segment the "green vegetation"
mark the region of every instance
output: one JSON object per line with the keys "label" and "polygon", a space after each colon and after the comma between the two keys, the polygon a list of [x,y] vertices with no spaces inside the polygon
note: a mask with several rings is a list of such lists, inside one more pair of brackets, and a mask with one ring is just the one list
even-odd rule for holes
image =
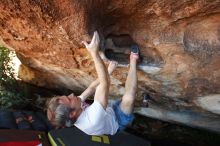
{"label": "green vegetation", "polygon": [[14,76],[14,68],[13,70],[11,59],[9,55],[10,54],[10,50],[5,47],[1,47],[0,45],[0,108],[22,108],[28,105],[29,101],[27,97],[23,91],[23,88],[21,84],[19,84],[19,82]]}

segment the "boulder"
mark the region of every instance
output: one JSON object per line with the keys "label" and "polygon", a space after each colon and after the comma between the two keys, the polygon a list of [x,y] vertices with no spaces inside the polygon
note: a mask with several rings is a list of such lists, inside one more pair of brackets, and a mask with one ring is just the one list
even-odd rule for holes
{"label": "boulder", "polygon": [[[146,1],[134,0],[101,0],[97,1],[91,0],[70,0],[66,1],[56,0],[47,0],[43,1],[29,0],[18,0],[14,1],[6,0],[1,2],[0,7],[0,44],[5,46],[15,51],[22,64],[19,73],[19,77],[24,81],[42,87],[71,90],[78,93],[82,92],[91,82],[97,78],[93,61],[81,42],[83,40],[89,41],[96,29],[99,33],[101,39],[100,52],[107,66],[109,60],[115,60],[119,62],[119,66],[112,76],[110,94],[112,98],[120,98],[124,92],[124,86],[128,70],[127,66],[131,44],[138,44],[141,49],[141,60],[138,66],[138,89],[136,106],[140,108],[143,97],[143,94],[148,94],[152,97],[150,102],[153,106],[171,111],[179,111],[187,109],[194,113],[202,115],[207,114],[212,117],[219,119],[219,112],[213,112],[203,105],[204,104],[197,104],[204,101],[200,98],[215,94],[220,94],[220,7],[219,0],[207,1],[209,0],[193,0],[189,1],[167,0],[150,0]],[[207,97],[205,101],[211,99],[210,103],[218,101]],[[165,119],[162,115],[160,119]],[[177,117],[177,121],[182,122]]]}

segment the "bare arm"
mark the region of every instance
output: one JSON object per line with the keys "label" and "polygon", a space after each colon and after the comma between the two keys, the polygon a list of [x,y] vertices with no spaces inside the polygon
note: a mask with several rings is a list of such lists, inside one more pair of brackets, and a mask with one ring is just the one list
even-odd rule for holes
{"label": "bare arm", "polygon": [[108,98],[110,82],[109,76],[106,68],[103,61],[100,56],[98,52],[99,48],[99,42],[100,44],[99,36],[97,32],[94,32],[94,34],[91,43],[89,44],[85,42],[83,42],[87,49],[90,53],[93,59],[98,77],[100,83],[99,84],[97,87],[94,98],[96,100],[102,105],[104,109],[107,107],[108,102]]}
{"label": "bare arm", "polygon": [[82,101],[85,101],[89,96],[93,95],[96,89],[96,88],[99,84],[99,80],[97,78],[96,80],[92,82],[89,86],[79,97],[80,97]]}
{"label": "bare arm", "polygon": [[[96,79],[96,80],[92,82],[89,86],[80,96],[81,100],[84,101],[89,97],[93,95],[95,92],[96,88],[99,84],[99,79]],[[108,69],[108,74],[111,75],[112,73],[116,68],[118,64],[119,63],[115,61],[111,61],[109,64]]]}

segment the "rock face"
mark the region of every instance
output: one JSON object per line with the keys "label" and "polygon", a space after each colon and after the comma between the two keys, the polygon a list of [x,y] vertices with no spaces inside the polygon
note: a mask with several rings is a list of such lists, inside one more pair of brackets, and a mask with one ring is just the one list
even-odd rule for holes
{"label": "rock face", "polygon": [[[82,40],[89,40],[95,30],[98,30],[101,38],[101,47],[100,52],[105,60],[106,64],[111,59],[119,61],[120,66],[112,76],[111,97],[120,97],[124,92],[124,84],[126,79],[128,68],[127,68],[129,52],[129,47],[133,44],[138,44],[141,49],[141,54],[142,60],[139,65],[138,70],[138,90],[137,105],[138,107],[144,93],[149,94],[152,98],[150,104],[171,111],[175,111],[188,110],[195,113],[212,117],[219,119],[220,95],[220,6],[219,0],[193,0],[189,1],[167,0],[73,0],[66,1],[56,0],[47,0],[43,1],[37,0],[1,0],[0,7],[0,28],[1,44],[15,50],[22,63],[19,74],[21,79],[25,81],[42,87],[53,88],[70,89],[77,93],[83,91],[96,77],[96,73],[91,58],[81,43]],[[212,98],[214,94],[215,99],[210,99],[215,105],[215,109],[205,106],[208,101],[207,96]],[[178,117],[176,121],[182,121]]]}

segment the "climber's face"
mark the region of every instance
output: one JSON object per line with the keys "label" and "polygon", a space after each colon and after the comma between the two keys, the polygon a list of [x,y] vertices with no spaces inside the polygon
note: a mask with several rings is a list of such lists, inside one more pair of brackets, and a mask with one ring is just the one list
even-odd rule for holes
{"label": "climber's face", "polygon": [[74,109],[78,109],[81,108],[81,99],[77,96],[73,95],[75,94],[71,94],[67,96],[61,96],[57,98],[59,99],[58,102],[59,104],[63,104],[69,107]]}

